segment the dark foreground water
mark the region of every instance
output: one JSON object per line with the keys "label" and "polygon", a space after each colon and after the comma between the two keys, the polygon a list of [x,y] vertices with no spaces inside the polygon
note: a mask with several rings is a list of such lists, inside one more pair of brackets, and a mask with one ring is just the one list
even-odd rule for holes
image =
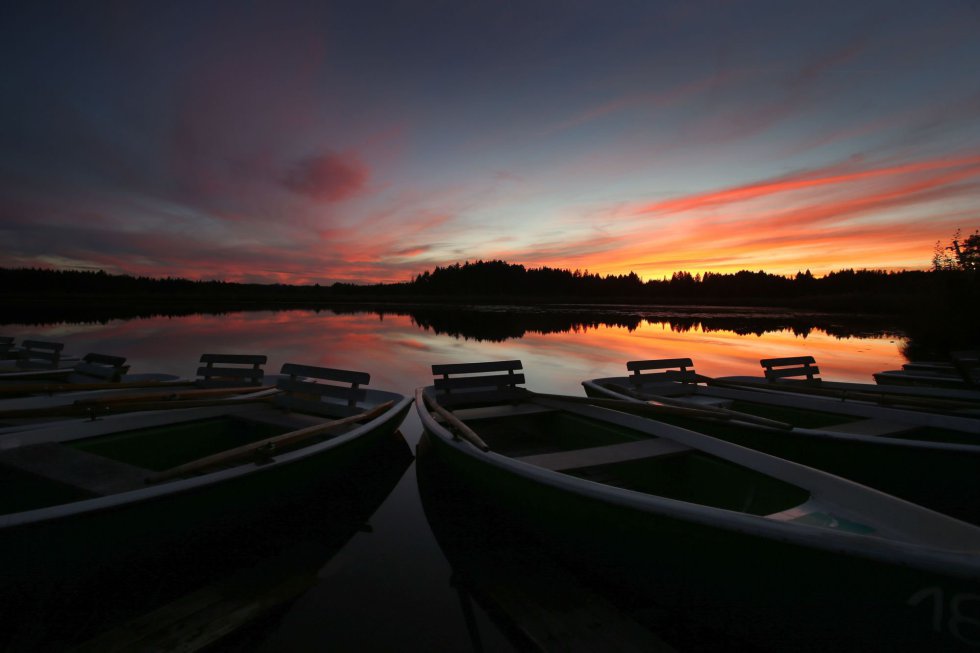
{"label": "dark foreground water", "polygon": [[[396,438],[377,457],[298,506],[290,504],[278,515],[248,523],[218,540],[188,540],[185,546],[151,555],[152,563],[107,562],[98,574],[81,574],[71,591],[53,594],[40,585],[8,607],[1,636],[5,650],[139,650],[298,651],[503,651],[532,649],[539,645],[551,650],[793,650],[787,642],[743,641],[692,614],[669,614],[650,601],[637,602],[564,565],[488,506],[480,506],[426,461],[419,420],[413,410]],[[625,373],[626,360],[690,356],[702,375],[759,374],[759,358],[812,354],[827,378],[871,382],[871,372],[901,367],[904,339],[891,325],[854,324],[845,318],[731,310],[671,312],[570,308],[559,311],[529,311],[497,307],[476,312],[433,311],[351,312],[260,312],[156,318],[88,324],[6,325],[1,334],[63,342],[72,354],[95,352],[127,356],[134,372],[161,372],[191,377],[202,353],[266,353],[270,373],[289,362],[369,371],[372,386],[408,393],[430,381],[433,363],[521,359],[531,389],[581,395],[581,380]]]}

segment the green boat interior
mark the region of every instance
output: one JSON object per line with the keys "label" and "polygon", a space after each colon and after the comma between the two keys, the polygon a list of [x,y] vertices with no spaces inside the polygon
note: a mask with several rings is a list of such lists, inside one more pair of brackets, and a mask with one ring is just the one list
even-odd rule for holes
{"label": "green boat interior", "polygon": [[758,515],[777,513],[801,505],[808,500],[810,493],[796,486],[663,438],[653,437],[588,418],[554,410],[520,411],[513,415],[494,416],[486,409],[462,409],[455,412],[494,452],[576,477],[612,486],[683,501]]}
{"label": "green boat interior", "polygon": [[[143,488],[167,480],[263,460],[336,437],[355,428],[356,416],[365,411],[362,405],[370,377],[367,373],[286,363],[282,368],[275,404],[280,410],[263,410],[242,415],[229,414],[132,429],[83,438],[36,443],[0,450],[0,515],[35,509]],[[229,368],[211,368],[213,374],[252,379],[266,357],[238,356],[204,356],[201,361],[252,365],[240,374]],[[316,428],[332,421],[338,422],[327,431]]]}
{"label": "green boat interior", "polygon": [[[137,429],[60,443],[52,442],[24,446],[0,452],[0,514],[36,509],[146,487],[148,478],[155,472],[162,472],[227,451],[259,442],[295,430],[295,424],[269,422],[228,415],[155,427]],[[284,444],[268,450],[260,446],[245,460],[258,460],[273,453],[281,454],[335,437],[345,429],[340,429],[291,444]],[[240,457],[223,464],[209,466],[206,472],[243,463]]]}

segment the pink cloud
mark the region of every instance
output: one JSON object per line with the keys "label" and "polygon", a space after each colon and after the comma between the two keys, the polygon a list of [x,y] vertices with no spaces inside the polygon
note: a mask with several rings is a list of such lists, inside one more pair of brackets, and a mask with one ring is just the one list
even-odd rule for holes
{"label": "pink cloud", "polygon": [[336,202],[347,199],[359,193],[364,187],[369,177],[369,170],[353,153],[339,154],[328,152],[321,155],[307,158],[294,164],[282,179],[283,184],[293,192],[311,197],[317,201]]}

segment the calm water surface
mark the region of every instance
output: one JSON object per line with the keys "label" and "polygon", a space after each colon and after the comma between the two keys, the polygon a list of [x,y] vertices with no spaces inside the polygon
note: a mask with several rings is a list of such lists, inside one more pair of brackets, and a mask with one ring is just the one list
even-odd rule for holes
{"label": "calm water surface", "polygon": [[[193,377],[201,353],[259,353],[268,355],[267,371],[274,372],[287,362],[369,371],[372,386],[408,393],[430,381],[431,364],[519,358],[524,364],[528,387],[539,391],[582,395],[581,380],[624,374],[626,360],[691,356],[699,373],[711,376],[760,373],[759,358],[813,354],[826,378],[870,382],[872,372],[901,367],[903,339],[892,329],[840,329],[835,318],[809,320],[802,329],[794,316],[729,311],[724,322],[690,311],[671,316],[590,317],[580,312],[557,320],[500,309],[438,317],[410,312],[257,312],[112,321],[103,324],[5,325],[2,332],[18,337],[62,341],[74,355],[95,352],[127,356],[132,372],[159,372]],[[511,573],[514,583],[532,583],[528,594],[575,585],[579,580],[555,568],[548,556],[506,528],[501,516],[466,509],[465,500],[429,475],[422,478],[412,458],[423,434],[414,410],[403,423],[402,459],[387,466],[386,478],[370,480],[380,496],[356,498],[366,514],[342,516],[354,526],[350,531],[295,535],[288,526],[270,525],[265,529],[290,543],[270,548],[274,555],[245,557],[221,573],[232,577],[261,568],[278,569],[283,559],[305,562],[305,579],[298,590],[277,593],[276,608],[216,647],[220,650],[278,651],[289,650],[515,650],[527,647],[507,619],[507,606],[493,605],[480,591],[480,583],[497,582]],[[638,640],[647,651],[651,641],[665,641],[676,651],[702,650],[696,617],[689,615],[685,626],[647,606],[620,606],[624,617],[648,629]],[[45,616],[59,637],[70,640],[74,631],[91,638],[94,630],[112,630],[95,608],[76,624],[56,624],[63,617]],[[36,651],[45,648],[45,628],[39,625],[16,641]],[[213,575],[187,571],[182,595],[194,595],[196,577],[214,583]],[[618,597],[596,593],[596,614],[603,614]],[[343,521],[324,506],[303,519]],[[747,644],[727,641],[710,640],[712,648]],[[312,543],[300,554],[290,549],[299,541]],[[158,605],[142,608],[151,624]],[[332,497],[347,506],[352,502],[340,491]],[[174,592],[161,592],[164,606],[174,599]],[[140,578],[143,593],[157,581]],[[212,615],[211,628],[224,622]]]}

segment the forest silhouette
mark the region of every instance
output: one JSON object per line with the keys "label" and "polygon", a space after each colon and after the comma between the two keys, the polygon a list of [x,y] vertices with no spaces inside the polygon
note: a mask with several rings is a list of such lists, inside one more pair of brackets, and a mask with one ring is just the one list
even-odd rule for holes
{"label": "forest silhouette", "polygon": [[[260,284],[116,275],[93,271],[0,268],[0,287],[5,288],[5,300],[0,306],[1,324],[46,324],[64,322],[103,322],[114,319],[243,311],[304,309],[408,315],[421,328],[459,337],[492,340],[518,338],[529,332],[545,333],[585,329],[604,324],[634,328],[642,320],[665,323],[673,330],[696,328],[755,333],[788,328],[804,336],[815,328],[843,337],[859,334],[891,335],[901,333],[932,346],[973,346],[980,323],[980,284],[975,270],[940,265],[929,271],[844,270],[817,277],[807,271],[791,276],[745,271],[729,274],[676,272],[668,279],[642,281],[636,274],[605,275],[551,268],[531,268],[502,261],[477,261],[434,268],[405,283],[309,285]],[[700,312],[694,307],[715,307]]]}

